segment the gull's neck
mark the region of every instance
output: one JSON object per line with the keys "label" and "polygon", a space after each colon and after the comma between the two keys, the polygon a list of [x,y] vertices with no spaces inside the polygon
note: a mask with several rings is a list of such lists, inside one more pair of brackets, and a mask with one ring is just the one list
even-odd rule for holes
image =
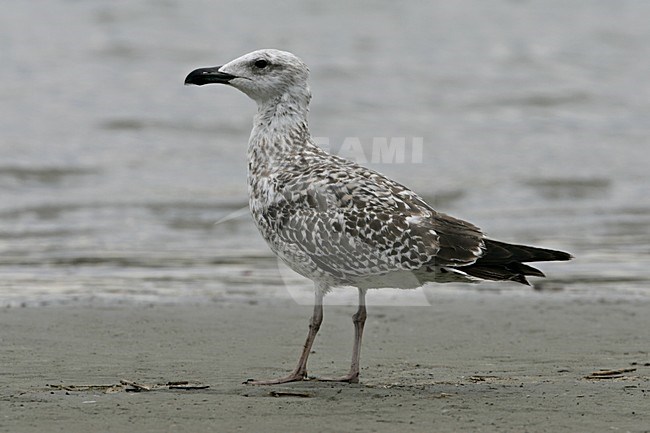
{"label": "gull's neck", "polygon": [[254,123],[249,142],[249,161],[255,164],[270,164],[291,153],[299,152],[302,148],[315,146],[311,143],[307,117],[309,108],[310,93],[307,88],[301,92],[293,93],[288,92],[276,98],[258,103],[258,111],[254,118]]}

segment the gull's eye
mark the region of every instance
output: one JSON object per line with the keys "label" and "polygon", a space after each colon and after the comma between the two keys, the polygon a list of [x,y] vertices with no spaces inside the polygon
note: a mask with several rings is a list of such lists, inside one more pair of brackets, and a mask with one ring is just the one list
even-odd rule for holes
{"label": "gull's eye", "polygon": [[264,60],[265,59],[262,59],[255,61],[254,66],[260,69],[266,68],[268,65],[268,61]]}

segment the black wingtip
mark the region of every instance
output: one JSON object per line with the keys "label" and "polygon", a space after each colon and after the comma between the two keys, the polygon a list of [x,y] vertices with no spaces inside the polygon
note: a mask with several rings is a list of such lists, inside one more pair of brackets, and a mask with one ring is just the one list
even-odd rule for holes
{"label": "black wingtip", "polygon": [[486,254],[479,259],[484,264],[491,264],[509,262],[521,262],[519,263],[546,261],[566,261],[570,260],[574,257],[567,252],[524,245],[512,244],[485,238]]}
{"label": "black wingtip", "polygon": [[550,250],[555,253],[555,259],[553,260],[562,261],[566,261],[571,260],[575,258],[576,257],[571,254],[566,252],[560,251]]}

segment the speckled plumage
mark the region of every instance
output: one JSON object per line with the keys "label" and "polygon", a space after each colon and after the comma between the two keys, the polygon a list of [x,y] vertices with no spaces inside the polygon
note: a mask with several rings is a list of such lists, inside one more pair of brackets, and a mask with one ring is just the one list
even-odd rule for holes
{"label": "speckled plumage", "polygon": [[[454,272],[456,266],[474,263],[483,253],[484,244],[480,230],[473,225],[436,212],[410,190],[374,171],[325,152],[312,143],[305,125],[287,134],[288,144],[270,163],[266,153],[259,152],[259,148],[273,146],[261,125],[252,136],[249,149],[249,187],[250,207],[258,229],[273,251],[295,271],[325,286],[350,285],[360,287],[416,287],[427,281],[468,280],[464,273]],[[400,273],[400,278],[391,278],[390,273]]]}
{"label": "speckled plumage", "polygon": [[341,379],[350,382],[358,381],[360,344],[365,318],[365,289],[385,287],[412,288],[430,282],[493,280],[510,280],[527,284],[526,276],[544,276],[539,270],[529,266],[524,262],[569,259],[571,255],[561,252],[488,240],[477,226],[435,211],[416,194],[404,186],[372,170],[326,152],[314,144],[309,133],[307,114],[311,95],[307,82],[309,71],[306,65],[293,54],[276,50],[259,50],[236,59],[223,66],[194,70],[185,81],[189,84],[225,83],[240,90],[257,102],[258,108],[248,146],[248,184],[250,209],[258,229],[272,250],[293,270],[314,281],[316,290],[316,304],[308,336],[298,366],[288,377],[274,380],[254,382],[261,385],[305,379],[307,357],[322,318],[322,297],[332,286],[349,285],[359,287],[360,305],[355,318],[355,345],[350,373]]}

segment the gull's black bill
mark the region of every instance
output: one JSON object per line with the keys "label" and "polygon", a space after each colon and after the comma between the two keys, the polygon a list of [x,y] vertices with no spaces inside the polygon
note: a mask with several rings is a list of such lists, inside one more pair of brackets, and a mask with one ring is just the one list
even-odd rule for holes
{"label": "gull's black bill", "polygon": [[185,82],[186,85],[192,84],[197,85],[214,84],[212,83],[221,84],[228,84],[230,80],[238,77],[224,72],[220,72],[219,69],[222,66],[217,66],[218,67],[201,68],[194,70],[186,77]]}

